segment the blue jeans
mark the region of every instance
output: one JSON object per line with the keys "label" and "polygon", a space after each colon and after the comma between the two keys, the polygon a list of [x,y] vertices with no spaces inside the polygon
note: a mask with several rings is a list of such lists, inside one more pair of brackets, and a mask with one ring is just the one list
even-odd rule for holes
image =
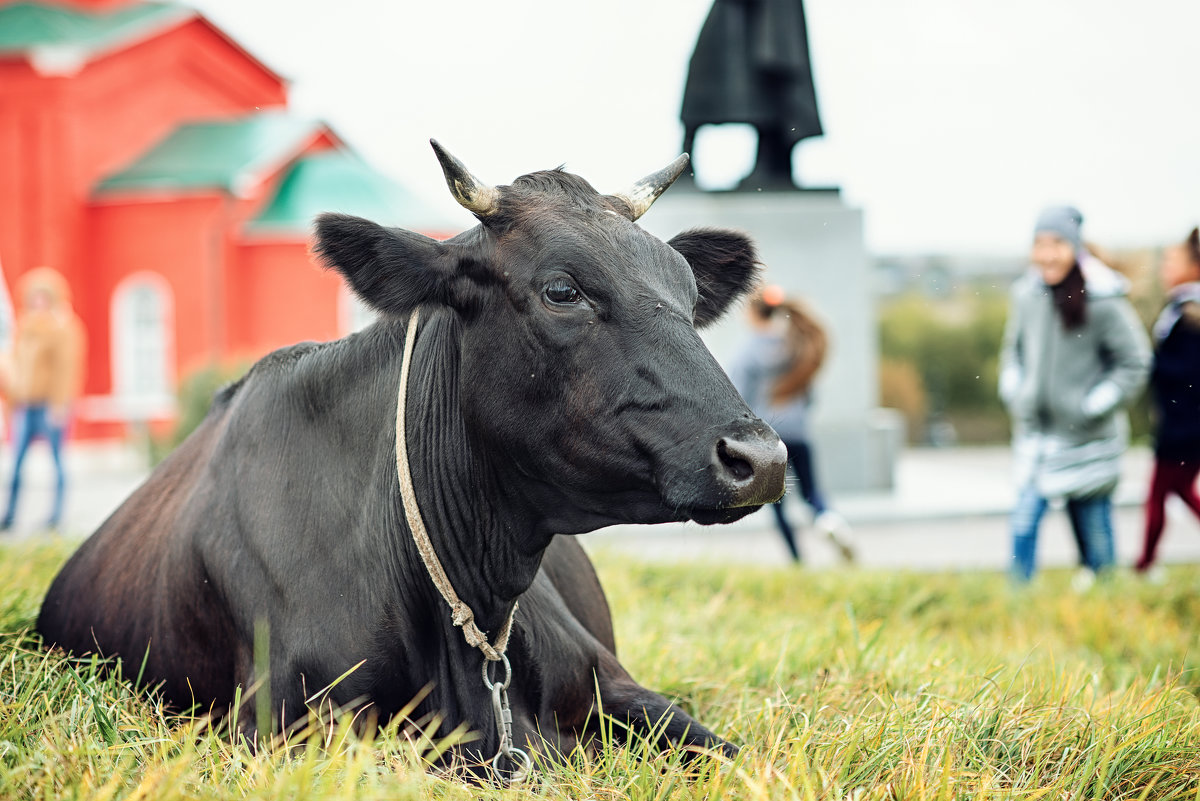
{"label": "blue jeans", "polygon": [[[816,482],[811,446],[806,442],[784,440],[789,463],[798,481],[801,497],[812,508],[814,516],[826,512],[826,504]],[[780,531],[794,562],[802,561],[795,533],[785,514],[784,505],[788,495],[771,505]]]}
{"label": "blue jeans", "polygon": [[[1111,493],[1087,498],[1067,500],[1067,510],[1077,544],[1080,549],[1081,563],[1097,573],[1112,566],[1115,560]],[[1029,581],[1034,573],[1036,545],[1040,521],[1049,503],[1032,486],[1021,489],[1011,517],[1013,537],[1012,575],[1019,581]]]}
{"label": "blue jeans", "polygon": [[62,423],[52,423],[46,404],[37,404],[15,408],[12,418],[15,457],[7,507],[0,527],[7,528],[13,525],[20,490],[22,465],[30,445],[37,436],[42,436],[50,446],[56,470],[56,478],[54,503],[48,523],[50,527],[57,527],[61,521],[65,486],[65,474],[62,459],[62,446],[64,438],[64,427]]}

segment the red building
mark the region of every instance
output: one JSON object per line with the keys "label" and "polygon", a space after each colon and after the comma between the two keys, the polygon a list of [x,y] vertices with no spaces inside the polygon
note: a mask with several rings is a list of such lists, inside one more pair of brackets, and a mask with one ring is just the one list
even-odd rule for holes
{"label": "red building", "polygon": [[394,185],[376,175],[321,121],[297,118],[287,110],[287,83],[193,10],[177,4],[131,0],[75,0],[53,3],[0,1],[0,262],[10,288],[28,269],[47,264],[66,275],[88,334],[87,380],[77,426],[82,437],[121,434],[125,421],[169,418],[177,377],[205,365],[252,358],[296,340],[337,338],[355,327],[356,307],[337,276],[313,266],[306,248],[311,217],[323,210],[345,211],[408,227],[423,227],[420,206]]}

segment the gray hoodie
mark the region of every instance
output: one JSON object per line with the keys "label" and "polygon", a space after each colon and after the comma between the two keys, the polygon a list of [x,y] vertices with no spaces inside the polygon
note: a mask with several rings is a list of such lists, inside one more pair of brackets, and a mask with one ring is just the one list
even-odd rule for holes
{"label": "gray hoodie", "polygon": [[1033,483],[1044,497],[1084,497],[1112,492],[1119,476],[1119,459],[1128,443],[1128,422],[1121,408],[1133,401],[1144,387],[1151,359],[1148,337],[1126,297],[1129,281],[1087,254],[1079,259],[1087,290],[1086,322],[1078,329],[1066,330],[1053,303],[1052,292],[1035,268],[1014,283],[1001,358],[1000,393],[1013,419],[1015,460],[1019,487]]}
{"label": "gray hoodie", "polygon": [[809,437],[808,422],[810,398],[807,392],[780,403],[772,401],[771,394],[775,383],[790,367],[785,335],[775,332],[753,332],[729,368],[728,375],[753,412],[770,425],[785,442],[798,443],[807,442]]}

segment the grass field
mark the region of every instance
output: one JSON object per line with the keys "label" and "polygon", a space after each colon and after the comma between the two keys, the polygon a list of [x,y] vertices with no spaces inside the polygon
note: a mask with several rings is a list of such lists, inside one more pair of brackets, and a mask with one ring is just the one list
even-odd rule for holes
{"label": "grass field", "polygon": [[745,747],[734,764],[709,762],[685,776],[677,756],[607,748],[544,772],[536,783],[514,790],[473,787],[423,771],[421,759],[438,746],[390,728],[366,742],[338,724],[314,730],[288,748],[257,751],[213,733],[197,722],[173,719],[91,663],[45,654],[30,631],[44,589],[71,546],[58,544],[0,547],[0,799],[208,799],[544,798],[1049,799],[1200,799],[1200,567],[1174,567],[1165,586],[1145,585],[1121,576],[1083,596],[1070,592],[1066,574],[1047,574],[1030,590],[1015,592],[996,574],[819,573],[697,565],[661,567],[602,557],[599,569],[613,606],[622,661],[642,683],[674,696],[701,721]]}

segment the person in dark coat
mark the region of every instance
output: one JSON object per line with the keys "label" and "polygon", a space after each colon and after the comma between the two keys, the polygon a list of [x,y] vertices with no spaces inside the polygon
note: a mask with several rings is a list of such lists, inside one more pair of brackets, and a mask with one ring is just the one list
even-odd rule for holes
{"label": "person in dark coat", "polygon": [[748,123],[756,128],[759,140],[756,167],[743,184],[748,188],[794,188],[791,177],[791,151],[800,140],[823,134],[816,101],[802,0],[716,0],[701,30],[689,67],[680,116],[685,126],[684,151],[693,154],[695,131],[703,124]]}
{"label": "person in dark coat", "polygon": [[1153,328],[1156,348],[1150,383],[1158,418],[1156,437],[1154,471],[1145,507],[1145,529],[1142,553],[1134,568],[1143,575],[1152,569],[1165,524],[1165,501],[1169,494],[1175,493],[1200,518],[1200,498],[1195,488],[1200,469],[1200,230],[1194,228],[1185,242],[1166,251],[1161,268],[1161,277],[1169,299]]}

